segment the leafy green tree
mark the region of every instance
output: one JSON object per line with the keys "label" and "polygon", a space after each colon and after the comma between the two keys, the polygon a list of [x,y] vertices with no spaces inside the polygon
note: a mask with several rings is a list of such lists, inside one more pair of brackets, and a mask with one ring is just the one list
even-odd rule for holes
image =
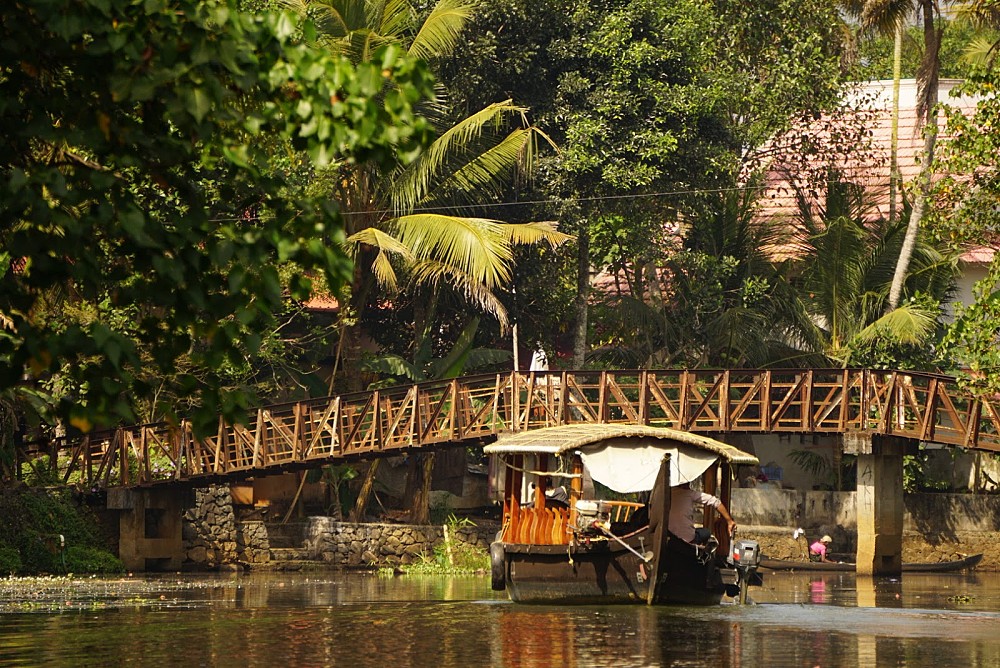
{"label": "leafy green tree", "polygon": [[945,107],[947,118],[946,132],[949,139],[943,143],[937,167],[943,176],[935,183],[934,199],[938,204],[931,229],[936,239],[953,248],[987,245],[997,248],[1000,237],[1000,213],[995,205],[1000,194],[1000,141],[995,129],[1000,121],[1000,106],[994,94],[1000,84],[1000,69],[993,67],[975,73],[955,91],[976,99],[975,111],[968,117],[962,109]]}
{"label": "leafy green tree", "polygon": [[[531,174],[539,133],[526,122],[525,110],[509,101],[492,100],[477,111],[450,123],[431,106],[426,109],[439,132],[439,137],[409,164],[361,168],[345,162],[326,173],[331,194],[346,212],[348,243],[357,265],[341,332],[344,341],[345,371],[357,390],[361,379],[361,327],[369,304],[374,297],[397,296],[402,289],[410,293],[413,307],[414,358],[426,352],[442,292],[460,296],[463,301],[496,318],[504,329],[507,325],[506,311],[496,293],[510,285],[515,246],[547,242],[555,246],[569,238],[548,223],[511,224],[482,216],[483,208],[520,174]],[[372,47],[391,43],[418,57],[445,57],[452,51],[473,7],[462,0],[438,0],[421,19],[416,8],[406,1],[386,5],[362,1],[288,0],[286,4],[319,21],[318,47],[362,63],[371,58]],[[407,488],[422,490],[410,496],[413,522],[428,521],[429,498],[433,453],[411,457]],[[355,515],[361,516],[375,469],[373,465],[364,482]],[[383,364],[403,359],[398,356],[380,358]]]}
{"label": "leafy green tree", "polygon": [[972,305],[958,305],[954,321],[949,327],[942,343],[942,358],[949,367],[955,369],[963,383],[978,394],[995,397],[1000,391],[1000,255],[996,255],[986,277],[975,286]]}
{"label": "leafy green tree", "polygon": [[[954,249],[988,246],[995,251],[1000,247],[1000,216],[996,204],[1000,191],[1000,139],[995,129],[1000,121],[1000,103],[995,94],[1000,82],[1000,72],[995,61],[990,68],[977,72],[959,88],[962,94],[978,97],[975,112],[968,116],[959,109],[948,110],[947,140],[943,145],[939,159],[943,176],[936,185],[935,199],[938,203],[933,229],[936,239]],[[975,288],[973,304],[959,307],[943,343],[943,364],[957,371],[975,390],[991,394],[1000,391],[1000,357],[997,334],[1000,330],[1000,255],[995,255],[988,274]]]}
{"label": "leafy green tree", "polygon": [[[602,323],[587,327],[591,269],[628,263],[631,278],[641,284],[669,249],[666,226],[683,218],[685,225],[698,225],[699,191],[738,187],[738,179],[761,163],[760,144],[804,114],[811,115],[830,105],[836,96],[840,61],[835,6],[826,1],[761,3],[699,2],[580,3],[563,1],[487,0],[473,22],[470,37],[442,68],[442,77],[461,109],[472,108],[483,98],[509,96],[530,108],[533,120],[561,147],[558,155],[540,162],[538,194],[557,202],[550,211],[577,232],[576,257],[563,264],[577,274],[575,367],[582,364],[589,329],[595,329],[599,342],[609,335]],[[565,316],[548,324],[549,332],[559,333],[566,327]]]}
{"label": "leafy green tree", "polygon": [[989,66],[995,63],[1000,42],[1000,4],[995,0],[972,0],[962,3],[958,8],[957,13],[958,20],[964,28],[975,30],[975,34],[966,40],[963,58],[966,63],[975,66]]}
{"label": "leafy green tree", "polygon": [[788,280],[789,264],[775,264],[769,253],[792,243],[791,229],[786,221],[757,221],[756,192],[753,188],[720,193],[700,211],[697,222],[685,236],[683,248],[669,251],[658,265],[660,269],[645,282],[613,295],[602,304],[603,339],[595,357],[630,368],[650,366],[713,367],[751,367],[802,363],[799,333],[810,323],[796,292]]}
{"label": "leafy green tree", "polygon": [[[969,61],[968,53],[970,45],[989,41],[992,31],[988,28],[980,30],[970,23],[942,18],[941,22],[946,26],[942,33],[939,55],[940,63],[939,76],[949,78],[964,78],[969,75],[974,62]],[[893,78],[893,35],[875,34],[859,42],[856,62],[848,73],[852,80],[863,81]],[[901,54],[901,77],[905,79],[916,79],[923,57],[923,30],[921,26],[907,25],[902,31]]]}
{"label": "leafy green tree", "polygon": [[[108,0],[68,3],[50,0],[5,3],[0,11],[0,235],[3,241],[0,268],[0,388],[35,387],[59,374],[71,391],[58,397],[57,414],[81,431],[135,417],[134,401],[152,390],[142,377],[150,367],[169,375],[181,356],[200,369],[215,370],[257,352],[286,296],[305,299],[311,290],[305,270],[319,271],[334,289],[351,278],[342,225],[332,205],[316,198],[289,198],[285,175],[270,169],[261,137],[283,136],[321,165],[336,161],[384,163],[414,154],[427,138],[428,126],[413,109],[432,89],[426,69],[389,47],[361,66],[307,47],[294,39],[313,30],[283,14],[246,15],[229,0]],[[222,416],[231,421],[240,419],[247,395],[223,391],[215,374],[182,373],[177,380],[182,391],[199,397],[195,428],[205,431]],[[73,322],[46,303],[87,305],[90,317]],[[241,214],[218,216],[218,201],[235,207]],[[125,306],[130,309],[126,323],[108,320]],[[295,266],[284,287],[277,266]],[[206,185],[207,174],[225,174]]]}

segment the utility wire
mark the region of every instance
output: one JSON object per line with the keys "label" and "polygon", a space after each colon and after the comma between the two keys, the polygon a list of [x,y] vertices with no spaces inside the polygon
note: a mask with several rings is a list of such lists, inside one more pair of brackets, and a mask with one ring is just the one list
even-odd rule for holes
{"label": "utility wire", "polygon": [[[547,199],[508,201],[481,204],[445,205],[418,207],[411,209],[409,213],[416,213],[464,210],[503,207],[568,203],[633,200],[699,194],[716,194],[734,192],[763,192],[769,187],[764,185],[752,187],[734,187],[707,189],[692,189],[633,194],[597,196],[589,197],[574,197],[562,199]],[[363,211],[341,211],[340,216],[347,217],[369,215],[381,215],[394,213],[393,209],[376,209]],[[246,220],[241,217],[210,218],[210,222],[232,222]]]}

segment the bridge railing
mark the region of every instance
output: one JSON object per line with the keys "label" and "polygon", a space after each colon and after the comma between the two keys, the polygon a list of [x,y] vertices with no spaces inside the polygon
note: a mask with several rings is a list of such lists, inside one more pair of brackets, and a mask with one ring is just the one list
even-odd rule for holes
{"label": "bridge railing", "polygon": [[576,423],[628,423],[670,427],[692,432],[803,433],[860,433],[893,435],[935,443],[1000,452],[1000,400],[977,399],[960,390],[952,377],[910,372],[838,369],[805,370],[659,370],[518,372],[476,376],[261,407],[241,425],[220,424],[212,436],[196,439],[189,423],[139,425],[86,435],[56,444],[67,460],[66,477],[89,485],[130,486],[263,474],[291,467],[400,453],[408,450],[488,439],[500,433]]}

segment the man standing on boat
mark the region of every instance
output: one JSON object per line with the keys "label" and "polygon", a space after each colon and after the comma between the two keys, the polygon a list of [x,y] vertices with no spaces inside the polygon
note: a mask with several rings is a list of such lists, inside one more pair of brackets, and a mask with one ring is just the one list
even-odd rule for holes
{"label": "man standing on boat", "polygon": [[703,527],[696,530],[693,517],[695,504],[701,504],[716,509],[727,524],[729,536],[732,536],[737,526],[728,510],[718,497],[691,489],[690,484],[686,482],[671,488],[671,501],[668,528],[670,533],[691,544],[704,545],[712,534],[709,528]]}
{"label": "man standing on boat", "polygon": [[817,541],[810,545],[809,552],[810,561],[829,563],[832,561],[827,558],[828,547],[831,542],[832,544],[832,539],[829,535],[825,535]]}

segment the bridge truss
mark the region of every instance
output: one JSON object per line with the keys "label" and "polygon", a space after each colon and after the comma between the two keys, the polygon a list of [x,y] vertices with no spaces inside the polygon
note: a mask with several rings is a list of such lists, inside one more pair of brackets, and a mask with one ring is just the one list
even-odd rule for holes
{"label": "bridge truss", "polygon": [[186,483],[202,484],[436,447],[487,442],[499,434],[574,423],[624,423],[652,425],[703,433],[770,433],[894,435],[925,442],[1000,452],[1000,398],[978,399],[960,389],[952,377],[914,372],[844,369],[807,370],[662,370],[517,372],[469,377],[261,407],[242,425],[220,423],[214,435],[196,439],[188,421],[130,426],[54,442],[50,454],[61,457],[66,481],[101,487],[128,487]]}

